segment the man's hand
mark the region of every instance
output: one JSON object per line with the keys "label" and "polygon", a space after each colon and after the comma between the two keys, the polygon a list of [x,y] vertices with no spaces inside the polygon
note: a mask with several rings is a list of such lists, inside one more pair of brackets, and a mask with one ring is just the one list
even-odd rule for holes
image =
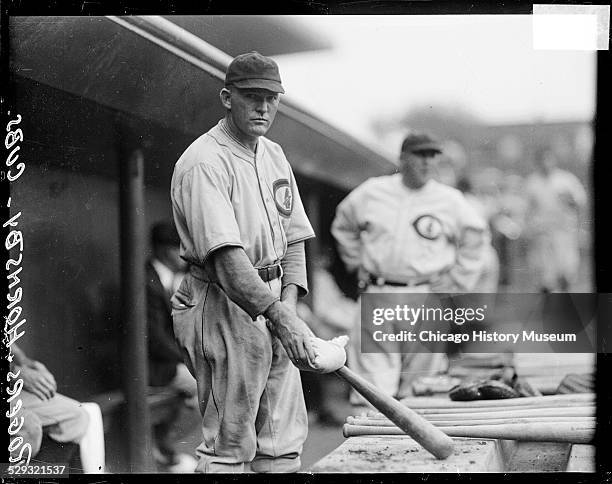
{"label": "man's hand", "polygon": [[437,278],[431,282],[430,287],[431,291],[435,293],[449,293],[458,292],[459,288],[456,283],[452,278],[449,273],[444,273]]}
{"label": "man's hand", "polygon": [[316,355],[311,343],[312,332],[304,322],[284,303],[277,301],[268,308],[264,315],[267,319],[267,325],[269,329],[280,341],[294,365],[300,369],[311,369]]}
{"label": "man's hand", "polygon": [[57,385],[53,376],[41,362],[34,361],[29,365],[21,368],[21,377],[24,383],[23,388],[28,391],[36,395],[43,400],[51,399],[54,396],[57,389]]}

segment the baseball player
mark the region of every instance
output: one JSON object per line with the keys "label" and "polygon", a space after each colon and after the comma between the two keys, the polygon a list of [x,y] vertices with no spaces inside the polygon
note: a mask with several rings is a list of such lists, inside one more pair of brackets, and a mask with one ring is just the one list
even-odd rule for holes
{"label": "baseball player", "polygon": [[[415,132],[406,137],[401,148],[399,173],[389,176],[371,178],[351,192],[338,206],[331,230],[338,246],[339,253],[349,271],[357,272],[362,290],[369,292],[446,292],[469,291],[473,288],[482,270],[486,247],[486,223],[459,191],[432,179],[435,156],[442,151],[438,142],[428,134]],[[400,398],[411,395],[411,382],[415,377],[443,370],[447,359],[443,353],[390,353],[388,345],[379,347],[381,353],[360,353],[361,324],[355,324],[349,350],[349,363],[354,370],[376,385],[386,394]],[[350,401],[355,405],[364,405],[365,401],[354,391]]]}
{"label": "baseball player", "polygon": [[296,314],[297,297],[307,293],[304,241],[315,236],[305,213],[292,170],[280,146],[264,137],[274,120],[283,89],[277,63],[255,51],[236,57],[229,65],[220,98],[227,114],[219,123],[192,143],[176,163],[172,179],[171,194],[174,218],[181,242],[181,256],[190,263],[189,272],[172,298],[174,332],[189,370],[196,377],[200,407],[203,418],[203,442],[198,448],[198,472],[294,472],[300,469],[300,456],[307,433],[307,416],[298,368],[306,368],[315,356],[310,340],[312,332]]}
{"label": "baseball player", "polygon": [[580,241],[579,236],[580,216],[586,205],[586,193],[578,178],[569,172],[558,168],[555,156],[550,150],[541,150],[536,153],[536,163],[537,171],[528,178],[526,189],[528,208],[526,212],[525,230],[528,241],[528,260],[530,268],[534,271],[536,283],[541,291],[569,291],[576,278],[580,262]]}

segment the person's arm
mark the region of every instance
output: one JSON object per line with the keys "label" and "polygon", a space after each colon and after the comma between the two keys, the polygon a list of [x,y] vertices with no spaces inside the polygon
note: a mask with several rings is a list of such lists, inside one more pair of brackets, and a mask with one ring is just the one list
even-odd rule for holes
{"label": "person's arm", "polygon": [[11,362],[11,372],[14,367],[18,367],[29,366],[34,362],[28,358],[24,351],[15,343],[13,343],[10,350],[13,355],[13,358]]}
{"label": "person's arm", "polygon": [[164,300],[165,294],[156,293],[153,288],[147,286],[147,300],[148,338],[149,357],[154,360],[159,361],[182,362],[183,358],[178,346],[175,341],[164,328],[169,323],[167,320],[166,305]]}
{"label": "person's arm", "polygon": [[[219,284],[230,299],[250,315],[252,319],[256,319],[258,315],[264,315],[269,321],[268,326],[272,333],[279,338],[289,357],[298,368],[311,368],[309,361],[314,361],[315,355],[310,340],[312,333],[306,324],[296,314],[292,308],[273,294],[267,286],[259,277],[243,249],[238,247],[224,247],[217,250],[211,255],[214,268]],[[290,284],[289,288],[296,286]]]}
{"label": "person's arm", "polygon": [[288,245],[285,255],[281,261],[281,265],[283,270],[282,285],[281,300],[289,305],[292,309],[296,310],[298,298],[302,297],[308,293],[308,289],[306,269],[305,251],[304,242],[302,241]]}
{"label": "person's arm", "polygon": [[476,284],[484,267],[487,248],[490,241],[487,235],[487,225],[483,217],[462,197],[457,203],[458,233],[456,240],[456,252],[455,263],[448,272],[432,283],[431,289],[436,292],[471,291]]}
{"label": "person's arm", "polygon": [[574,174],[568,173],[568,183],[570,191],[571,199],[571,204],[576,211],[578,216],[582,215],[586,207],[587,203],[587,195],[585,190],[581,182]]}
{"label": "person's arm", "polygon": [[345,265],[348,272],[353,273],[357,271],[361,264],[361,238],[360,234],[361,230],[360,225],[358,221],[355,200],[356,196],[354,192],[346,197],[337,207],[335,217],[331,226],[331,233],[336,241],[339,255]]}

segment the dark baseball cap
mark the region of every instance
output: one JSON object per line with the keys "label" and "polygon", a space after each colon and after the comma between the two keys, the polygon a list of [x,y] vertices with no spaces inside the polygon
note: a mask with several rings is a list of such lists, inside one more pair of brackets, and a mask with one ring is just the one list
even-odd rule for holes
{"label": "dark baseball cap", "polygon": [[429,134],[424,132],[413,132],[408,134],[404,140],[401,147],[401,153],[414,152],[429,150],[434,151],[438,153],[442,153],[442,150],[438,140]]}
{"label": "dark baseball cap", "polygon": [[262,55],[255,51],[236,56],[229,65],[226,72],[225,83],[226,86],[233,85],[239,88],[259,88],[278,93],[285,93],[281,81],[278,65],[273,59]]}

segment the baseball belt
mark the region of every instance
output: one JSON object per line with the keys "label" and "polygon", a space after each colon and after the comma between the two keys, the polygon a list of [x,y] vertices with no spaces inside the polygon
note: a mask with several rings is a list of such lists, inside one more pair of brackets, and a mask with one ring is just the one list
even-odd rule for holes
{"label": "baseball belt", "polygon": [[369,285],[382,286],[412,287],[429,284],[434,279],[443,273],[443,271],[437,273],[419,277],[414,277],[407,280],[401,281],[388,280],[383,277],[371,275],[366,279],[359,281],[358,285],[361,290],[365,290]]}
{"label": "baseball belt", "polygon": [[261,268],[256,268],[258,272],[259,276],[264,282],[268,282],[277,278],[282,277],[283,273],[282,268],[280,264],[273,264],[275,265],[268,266]]}
{"label": "baseball belt", "polygon": [[391,286],[409,287],[423,285],[430,283],[431,277],[423,278],[416,278],[412,280],[408,281],[396,281],[388,280],[384,278],[370,275],[369,279],[365,282],[369,285],[373,285],[382,286],[386,285]]}

